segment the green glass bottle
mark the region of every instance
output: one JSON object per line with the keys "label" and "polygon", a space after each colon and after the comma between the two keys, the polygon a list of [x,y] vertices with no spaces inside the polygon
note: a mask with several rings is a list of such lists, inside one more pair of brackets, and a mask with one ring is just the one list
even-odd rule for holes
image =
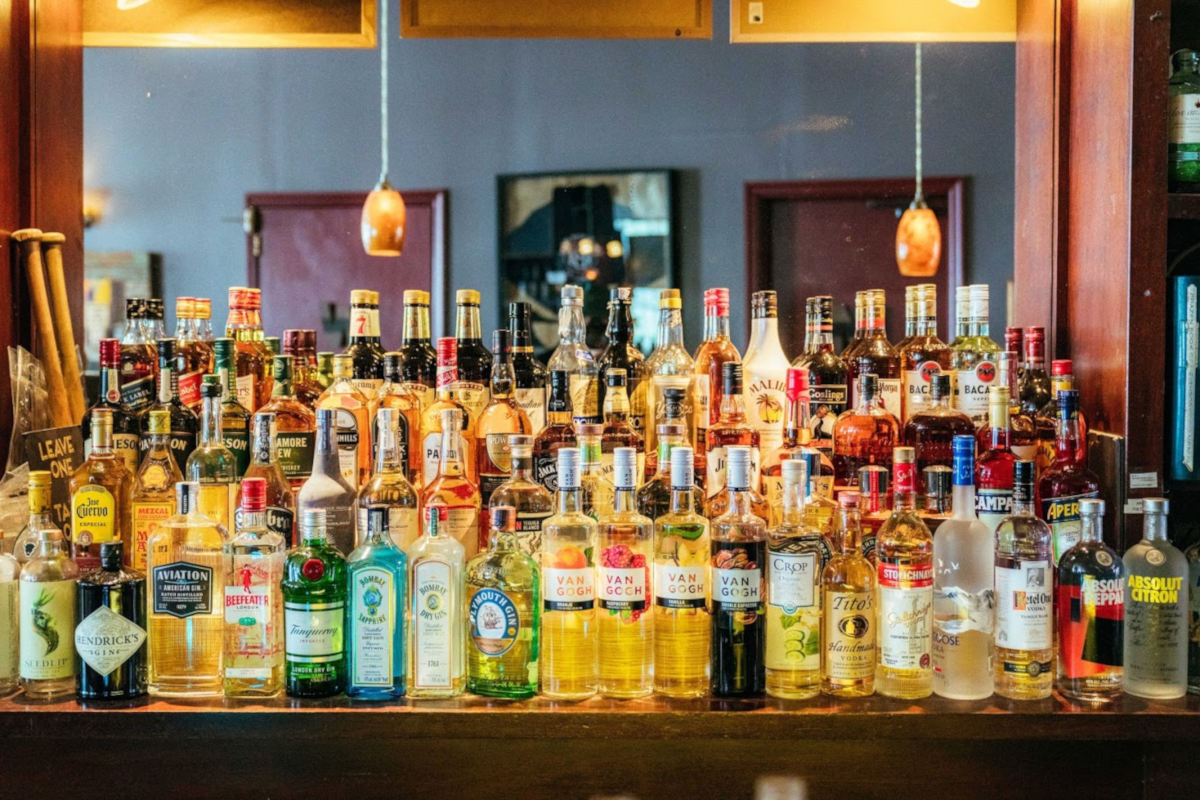
{"label": "green glass bottle", "polygon": [[300,530],[302,543],[288,554],[282,585],[284,604],[286,691],[289,696],[310,698],[327,697],[342,693],[346,687],[347,676],[345,650],[345,612],[347,589],[347,572],[345,560],[327,538],[325,509],[307,509],[302,513]]}
{"label": "green glass bottle", "polygon": [[214,341],[215,370],[221,379],[223,394],[220,409],[220,418],[223,443],[235,456],[237,476],[244,475],[250,462],[250,430],[251,414],[237,399],[236,384],[235,343],[232,338],[219,338]]}

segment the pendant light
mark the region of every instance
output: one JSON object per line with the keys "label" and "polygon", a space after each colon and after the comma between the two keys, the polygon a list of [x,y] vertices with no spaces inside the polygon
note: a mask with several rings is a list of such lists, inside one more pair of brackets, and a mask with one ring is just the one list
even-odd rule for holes
{"label": "pendant light", "polygon": [[406,226],[406,208],[401,194],[390,185],[388,178],[388,37],[387,29],[388,5],[386,0],[379,1],[380,60],[380,106],[381,172],[379,181],[364,203],[361,218],[361,236],[363,248],[368,255],[379,256],[399,256],[403,250]]}
{"label": "pendant light", "polygon": [[923,174],[922,153],[922,44],[915,44],[915,167],[916,187],[915,196],[901,217],[897,228],[895,242],[895,254],[900,273],[907,277],[930,277],[936,274],[940,261],[942,238],[939,224],[935,212],[929,208],[923,196],[922,183]]}

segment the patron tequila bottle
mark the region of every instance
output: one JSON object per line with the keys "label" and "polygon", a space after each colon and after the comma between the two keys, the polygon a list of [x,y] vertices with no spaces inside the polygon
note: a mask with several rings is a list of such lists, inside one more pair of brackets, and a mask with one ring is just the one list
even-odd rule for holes
{"label": "patron tequila bottle", "polygon": [[394,408],[379,408],[376,419],[377,437],[375,467],[371,477],[358,492],[357,505],[357,530],[360,536],[368,530],[368,513],[371,508],[382,508],[388,515],[387,528],[396,546],[404,549],[419,536],[419,497],[417,492],[404,476],[403,463],[400,456],[397,419],[400,415]]}
{"label": "patron tequila bottle", "polygon": [[874,693],[876,666],[876,651],[875,570],[861,552],[861,532],[857,510],[858,494],[853,491],[842,491],[838,497],[839,509],[840,550],[829,561],[822,572],[821,693],[842,697],[862,697]]}
{"label": "patron tequila bottle", "polygon": [[[559,370],[567,375],[568,408],[573,409],[573,422],[600,422],[598,378],[598,368],[586,341],[586,325],[583,309],[584,292],[579,286],[568,284],[561,288],[561,305],[559,313],[559,344],[550,357],[547,366],[551,376],[551,388],[553,393],[553,373]],[[546,486],[553,492],[554,487]]]}
{"label": "patron tequila bottle", "polygon": [[79,576],[76,601],[79,622],[74,631],[77,685],[77,695],[80,700],[130,699],[144,695],[147,689],[146,644],[146,579],[142,572],[124,569],[121,542],[107,542],[100,545],[100,566]]}
{"label": "patron tequila bottle", "polygon": [[388,508],[369,509],[364,540],[347,558],[347,582],[349,595],[346,664],[348,679],[346,693],[351,699],[370,700],[386,700],[405,695],[406,690],[405,619],[407,560],[404,551],[395,544],[389,530]]}
{"label": "patron tequila bottle", "polygon": [[175,485],[182,480],[182,475],[169,447],[170,423],[168,411],[156,410],[151,412],[149,420],[150,447],[145,455],[134,479],[131,504],[131,521],[132,527],[130,563],[135,570],[145,571],[147,544],[150,535],[159,523],[175,514]]}
{"label": "patron tequila bottle", "polygon": [[1143,539],[1129,549],[1123,559],[1126,573],[1123,686],[1126,693],[1143,698],[1166,699],[1183,697],[1187,689],[1188,598],[1183,588],[1189,574],[1187,560],[1169,541],[1167,523],[1168,501],[1162,498],[1147,498],[1143,500],[1144,513]]}
{"label": "patron tequila bottle", "polygon": [[383,359],[384,349],[381,343],[381,334],[379,316],[379,293],[369,290],[358,289],[352,291],[350,300],[349,339],[346,355],[351,358],[353,383],[370,399],[383,381]]}
{"label": "patron tequila bottle", "polygon": [[234,456],[224,445],[220,425],[220,399],[222,390],[217,376],[207,376],[201,388],[203,404],[201,441],[195,450],[189,455],[184,472],[186,479],[200,484],[199,512],[216,521],[227,530],[233,530],[233,514],[235,509],[240,476],[236,471],[236,462]]}
{"label": "patron tequila bottle", "polygon": [[284,606],[285,687],[288,696],[306,698],[329,697],[343,692],[347,685],[345,622],[347,594],[347,574],[345,560],[327,536],[325,508],[302,509],[300,523],[301,544],[287,555],[281,584]]}
{"label": "patron tequila bottle", "polygon": [[273,387],[271,400],[263,406],[259,411],[273,414],[276,432],[276,445],[280,465],[293,490],[298,490],[311,474],[316,434],[316,414],[294,395],[293,385],[294,360],[291,356],[282,355],[273,357]]}
{"label": "patron tequila bottle", "polygon": [[244,474],[250,460],[250,432],[251,414],[239,401],[236,389],[235,355],[234,340],[229,338],[217,338],[214,343],[214,348],[217,373],[221,378],[221,383],[224,390],[221,408],[221,425],[225,446],[234,454],[239,474]]}
{"label": "patron tequila bottle", "polygon": [[515,379],[513,395],[516,406],[523,411],[531,424],[531,433],[543,428],[546,420],[546,397],[547,369],[534,355],[530,305],[526,302],[509,304],[509,328],[511,340],[511,359]]}
{"label": "patron tequila bottle", "polygon": [[520,550],[535,558],[539,556],[542,546],[542,533],[545,522],[554,512],[554,498],[544,487],[534,481],[532,450],[530,437],[522,435],[509,436],[509,446],[512,462],[512,476],[493,491],[489,506],[507,505],[517,510],[516,533]]}
{"label": "patron tequila bottle", "polygon": [[[657,426],[667,422],[674,422],[675,418],[665,416],[666,390],[680,391],[684,399],[679,414],[687,429],[687,440],[691,442],[694,423],[694,413],[691,400],[691,386],[695,369],[694,361],[684,346],[680,293],[678,289],[665,289],[660,292],[658,334],[655,348],[646,360],[644,369],[647,377],[646,401],[645,448],[647,459],[657,450]],[[646,468],[651,471],[653,466],[647,462]]]}
{"label": "patron tequila bottle", "polygon": [[335,413],[336,449],[341,475],[347,484],[357,489],[366,481],[370,474],[371,464],[370,422],[372,414],[371,401],[352,381],[353,368],[350,356],[336,355],[333,360],[334,381],[318,402],[318,411],[331,410]]}
{"label": "patron tequila bottle", "polygon": [[495,489],[509,478],[511,471],[510,437],[514,434],[530,435],[536,430],[526,413],[518,406],[514,396],[514,373],[510,359],[509,334],[508,330],[495,330],[493,336],[493,362],[491,374],[491,400],[476,419],[476,437],[479,444],[475,453],[482,505],[487,506]]}
{"label": "patron tequila bottle", "polygon": [[422,412],[434,403],[437,374],[437,353],[432,346],[429,313],[430,293],[420,290],[405,290],[403,294],[404,312],[404,322],[401,348],[402,360],[402,387],[419,398]]}
{"label": "patron tequila bottle", "polygon": [[550,492],[556,492],[558,487],[557,468],[557,451],[563,447],[576,447],[578,443],[575,428],[573,424],[572,397],[570,393],[570,374],[563,370],[551,370],[550,375],[550,394],[547,407],[547,424],[537,435],[533,443],[533,467],[535,480]]}
{"label": "patron tequila bottle", "polygon": [[[480,293],[474,290],[458,290],[456,294],[456,361],[457,375],[454,388],[455,396],[464,406],[468,413],[469,424],[473,427],[489,400],[489,377],[491,372],[493,355],[483,343],[480,316]],[[439,339],[439,375],[441,363],[441,347]]]}
{"label": "patron tequila bottle", "polygon": [[342,476],[335,438],[335,411],[328,409],[319,409],[317,413],[317,437],[312,474],[301,488],[297,496],[297,510],[301,516],[308,510],[322,509],[325,513],[322,521],[324,533],[340,553],[350,553],[356,545],[356,510],[357,492]]}
{"label": "patron tequila bottle", "polygon": [[440,447],[440,457],[435,475],[421,494],[421,504],[424,509],[433,506],[447,509],[446,533],[460,542],[469,556],[475,555],[485,534],[481,527],[480,519],[482,504],[478,487],[465,473],[459,450],[462,439],[458,432],[460,424],[459,417],[462,412],[456,409],[442,410],[442,441]]}
{"label": "patron tequila bottle", "polygon": [[782,444],[784,415],[787,404],[785,393],[789,363],[779,339],[777,297],[775,291],[760,291],[753,294],[751,300],[753,327],[750,340],[742,363],[746,387],[745,401],[750,425],[759,435],[761,449],[764,454],[772,453]]}
{"label": "patron tequila bottle", "polygon": [[445,510],[435,506],[425,510],[425,533],[408,549],[409,581],[411,588],[411,603],[409,617],[411,640],[411,657],[409,697],[416,699],[453,697],[462,693],[465,683],[463,608],[464,550],[458,541],[442,534],[441,526],[445,516]]}
{"label": "patron tequila bottle", "polygon": [[115,541],[129,544],[132,538],[131,516],[133,476],[126,469],[122,460],[112,451],[112,412],[108,409],[97,409],[92,412],[93,447],[88,457],[71,475],[68,483],[71,497],[71,556],[83,571],[99,566],[99,547],[101,543]]}
{"label": "patron tequila bottle", "polygon": [[267,529],[281,536],[289,549],[295,541],[295,497],[278,461],[275,449],[274,415],[269,413],[257,412],[254,417],[253,459],[243,476],[237,502],[239,510],[235,514],[235,527],[239,524],[238,518],[246,480],[252,478],[259,478],[265,481],[266,502],[265,521]]}

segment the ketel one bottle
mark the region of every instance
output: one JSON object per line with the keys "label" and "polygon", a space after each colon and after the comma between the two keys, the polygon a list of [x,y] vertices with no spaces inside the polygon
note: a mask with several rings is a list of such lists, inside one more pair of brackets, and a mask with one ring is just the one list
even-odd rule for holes
{"label": "ketel one bottle", "polygon": [[142,696],[147,690],[146,651],[146,579],[143,573],[122,568],[122,543],[106,542],[99,547],[100,566],[81,575],[77,585],[76,602],[80,621],[75,630],[77,696],[82,700],[128,699]]}

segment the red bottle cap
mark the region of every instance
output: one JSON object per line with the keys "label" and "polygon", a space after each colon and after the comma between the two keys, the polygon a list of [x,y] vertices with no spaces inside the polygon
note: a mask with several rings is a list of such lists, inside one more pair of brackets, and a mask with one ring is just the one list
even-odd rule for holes
{"label": "red bottle cap", "polygon": [[1019,353],[1022,352],[1022,341],[1024,333],[1022,329],[1018,327],[1007,327],[1004,335],[1005,345],[1005,350]]}
{"label": "red bottle cap", "polygon": [[438,366],[449,366],[456,365],[457,359],[457,340],[453,337],[442,337],[437,340],[437,350]]}
{"label": "red bottle cap", "polygon": [[789,368],[787,372],[786,395],[790,402],[795,402],[800,396],[808,394],[810,390],[809,375],[807,370]]}
{"label": "red bottle cap", "polygon": [[1024,334],[1024,353],[1027,361],[1043,361],[1045,356],[1045,331],[1044,327],[1038,326],[1032,326],[1025,329]]}
{"label": "red bottle cap", "polygon": [[99,351],[99,359],[101,367],[115,367],[119,366],[120,358],[120,343],[119,339],[113,338],[105,338],[100,340]]}
{"label": "red bottle cap", "polygon": [[1073,361],[1069,359],[1059,359],[1052,361],[1051,376],[1064,376],[1073,375]]}
{"label": "red bottle cap", "polygon": [[248,512],[260,512],[266,509],[266,479],[258,477],[247,477],[242,482],[241,510]]}
{"label": "red bottle cap", "polygon": [[728,288],[711,288],[704,291],[704,301],[705,309],[707,314],[715,314],[719,316],[729,316],[729,292]]}

